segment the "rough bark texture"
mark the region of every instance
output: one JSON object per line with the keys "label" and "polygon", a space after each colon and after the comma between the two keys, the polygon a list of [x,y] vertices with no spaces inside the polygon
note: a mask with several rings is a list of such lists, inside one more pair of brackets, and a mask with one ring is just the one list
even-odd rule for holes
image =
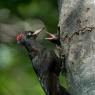
{"label": "rough bark texture", "polygon": [[61,3],[59,4],[60,8],[59,7],[60,12],[59,16],[59,24],[61,32],[60,37],[61,35],[61,42],[63,50],[63,53],[61,54],[65,54],[66,58],[66,62],[67,74],[66,76],[69,84],[70,84],[70,89],[71,95],[95,95],[95,0],[60,0]]}

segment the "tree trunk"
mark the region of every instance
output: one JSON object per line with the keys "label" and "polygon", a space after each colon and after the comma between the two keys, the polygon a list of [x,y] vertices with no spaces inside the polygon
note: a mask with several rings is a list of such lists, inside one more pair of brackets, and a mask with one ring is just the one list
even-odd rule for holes
{"label": "tree trunk", "polygon": [[59,24],[61,33],[60,34],[62,47],[63,51],[62,54],[65,54],[66,60],[65,59],[66,64],[67,72],[66,76],[67,80],[70,85],[70,89],[71,95],[95,95],[95,0],[60,0],[59,9],[60,13],[59,14]]}

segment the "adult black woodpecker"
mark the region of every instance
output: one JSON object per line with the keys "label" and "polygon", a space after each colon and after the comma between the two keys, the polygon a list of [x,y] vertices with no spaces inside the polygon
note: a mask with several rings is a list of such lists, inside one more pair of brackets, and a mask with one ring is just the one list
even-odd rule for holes
{"label": "adult black woodpecker", "polygon": [[26,31],[23,33],[17,35],[16,39],[18,43],[24,46],[27,50],[30,58],[32,62],[33,67],[35,72],[38,77],[42,87],[44,90],[46,94],[47,95],[70,95],[66,89],[60,85],[59,80],[58,82],[58,77],[60,73],[60,60],[56,55],[53,50],[48,50],[50,49],[46,48],[39,43],[36,39],[37,35],[44,29],[39,29],[34,32],[32,31]]}

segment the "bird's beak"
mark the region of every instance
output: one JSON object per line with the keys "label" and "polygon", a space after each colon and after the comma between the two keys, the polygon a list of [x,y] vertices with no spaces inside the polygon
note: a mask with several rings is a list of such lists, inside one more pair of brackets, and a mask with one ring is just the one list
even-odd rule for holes
{"label": "bird's beak", "polygon": [[35,36],[36,35],[37,36],[40,32],[44,30],[44,28],[42,28],[37,30],[31,35]]}
{"label": "bird's beak", "polygon": [[48,35],[47,39],[46,37],[45,39],[53,43],[54,44],[58,45],[59,47],[60,45],[60,38],[58,36],[48,32],[46,32]]}
{"label": "bird's beak", "polygon": [[48,37],[44,39],[46,39],[50,41],[57,40],[58,38],[58,37],[51,33],[47,32],[46,32],[48,35]]}

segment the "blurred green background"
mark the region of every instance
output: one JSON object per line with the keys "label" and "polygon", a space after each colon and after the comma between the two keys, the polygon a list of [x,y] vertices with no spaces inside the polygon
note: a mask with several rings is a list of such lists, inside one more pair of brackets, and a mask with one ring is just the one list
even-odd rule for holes
{"label": "blurred green background", "polygon": [[[20,31],[31,29],[36,29],[36,26],[41,27],[44,25],[49,32],[56,32],[57,28],[58,20],[58,11],[57,0],[0,0],[0,95],[45,95],[45,94],[40,85],[36,75],[34,71],[33,70],[32,65],[27,52],[23,47],[21,47],[16,43],[15,38],[16,34]],[[66,87],[66,83],[64,81],[64,77],[60,76],[61,77],[60,80],[65,87]],[[34,20],[35,19],[37,20]],[[38,24],[39,23],[41,24]]]}

